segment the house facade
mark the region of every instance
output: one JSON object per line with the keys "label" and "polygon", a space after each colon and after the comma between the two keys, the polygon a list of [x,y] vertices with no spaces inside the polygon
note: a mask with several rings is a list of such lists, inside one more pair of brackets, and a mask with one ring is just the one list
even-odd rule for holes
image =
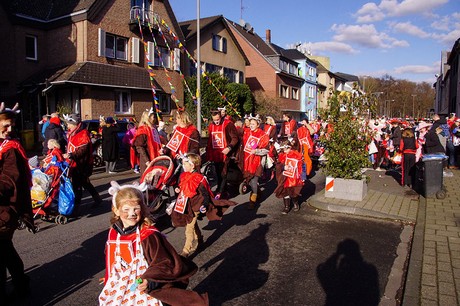
{"label": "house facade", "polygon": [[[249,61],[237,41],[235,37],[228,27],[227,23],[222,15],[200,19],[200,59],[202,71],[209,73],[217,73],[228,78],[229,81],[235,83],[245,83],[245,74],[246,66],[249,65]],[[185,40],[188,51],[192,54],[194,59],[190,59],[184,62],[186,75],[196,75],[197,41],[197,20],[182,21],[179,24],[185,37]]]}
{"label": "house facade", "polygon": [[450,52],[444,50],[441,55],[441,62],[440,73],[436,75],[437,79],[433,86],[435,87],[436,95],[435,105],[434,109],[436,113],[446,115],[454,113],[459,117],[460,107],[460,80],[459,76],[460,72],[460,38],[455,41],[455,42]]}
{"label": "house facade", "polygon": [[250,63],[246,68],[246,83],[252,92],[261,91],[268,97],[275,99],[283,112],[290,113],[297,121],[303,113],[301,103],[301,91],[304,81],[303,77],[299,73],[299,64],[295,61],[289,58],[284,54],[285,50],[271,42],[271,31],[267,29],[265,40],[255,33],[253,28],[247,23],[241,24],[225,19],[230,29],[244,52]]}
{"label": "house facade", "polygon": [[[64,113],[73,112],[80,113],[83,120],[98,118],[99,115],[138,118],[144,110],[154,106],[164,115],[169,115],[170,111],[183,101],[183,87],[180,73],[183,54],[175,42],[184,39],[168,0],[134,0],[130,1],[114,0],[103,0],[43,1],[36,7],[28,1],[17,0],[10,3],[4,1],[0,9],[1,27],[0,34],[10,43],[0,46],[3,56],[0,60],[7,74],[0,76],[1,98],[8,103],[19,102],[24,111],[22,120],[24,124],[23,128],[33,128],[35,123],[45,114],[57,111]],[[168,25],[171,31],[165,33],[164,24]]]}
{"label": "house facade", "polygon": [[301,110],[309,120],[314,120],[317,116],[317,94],[318,90],[317,81],[317,63],[311,60],[304,54],[296,49],[287,49],[285,52],[286,56],[294,60],[298,63],[299,74],[304,80],[301,89]]}

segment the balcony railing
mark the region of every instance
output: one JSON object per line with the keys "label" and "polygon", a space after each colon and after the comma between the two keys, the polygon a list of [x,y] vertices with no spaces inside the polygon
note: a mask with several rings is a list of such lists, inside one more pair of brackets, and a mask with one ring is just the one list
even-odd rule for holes
{"label": "balcony railing", "polygon": [[156,28],[155,21],[154,23],[154,18],[155,14],[150,10],[144,9],[138,6],[132,6],[130,10],[130,25],[138,24],[138,16],[142,27],[143,26],[147,26],[149,22],[153,28]]}

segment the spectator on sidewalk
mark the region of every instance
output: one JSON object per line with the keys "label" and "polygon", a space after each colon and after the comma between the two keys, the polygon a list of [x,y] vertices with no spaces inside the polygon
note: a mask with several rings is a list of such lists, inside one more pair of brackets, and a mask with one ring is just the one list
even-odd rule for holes
{"label": "spectator on sidewalk", "polygon": [[139,173],[139,162],[138,157],[135,151],[135,146],[134,148],[133,143],[134,137],[136,133],[136,126],[134,122],[130,122],[127,126],[127,130],[122,140],[122,142],[126,149],[127,153],[127,158],[130,162],[131,168],[135,173]]}
{"label": "spectator on sidewalk", "polygon": [[106,166],[106,172],[112,174],[117,172],[115,170],[117,161],[118,161],[119,157],[120,146],[118,142],[118,133],[120,129],[115,120],[111,117],[107,117],[105,120],[105,123],[102,128],[102,156]]}
{"label": "spectator on sidewalk", "polygon": [[48,150],[46,146],[46,138],[45,133],[46,129],[49,125],[49,121],[50,117],[49,115],[43,115],[41,120],[37,123],[41,126],[40,133],[40,139],[42,143],[43,148],[42,151],[42,155],[46,155],[47,150]]}
{"label": "spectator on sidewalk", "polygon": [[413,131],[411,127],[403,129],[402,136],[400,143],[400,150],[403,155],[402,162],[401,186],[413,187],[415,180],[415,173],[416,153],[418,148],[418,144]]}

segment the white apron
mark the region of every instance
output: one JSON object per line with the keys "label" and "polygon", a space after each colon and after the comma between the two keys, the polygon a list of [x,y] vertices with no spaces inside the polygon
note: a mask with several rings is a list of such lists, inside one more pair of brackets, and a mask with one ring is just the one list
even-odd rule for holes
{"label": "white apron", "polygon": [[[130,305],[155,306],[162,306],[162,303],[158,300],[145,293],[138,290],[137,287],[136,280],[147,270],[147,262],[144,256],[140,240],[140,235],[139,228],[137,228],[136,233],[135,248],[135,255],[130,258],[134,259],[129,263],[123,265],[120,249],[120,233],[117,234],[117,239],[115,255],[115,259],[108,279],[99,297],[99,305],[108,305],[113,306],[122,305],[126,306]],[[131,242],[129,246],[131,254],[134,254]]]}

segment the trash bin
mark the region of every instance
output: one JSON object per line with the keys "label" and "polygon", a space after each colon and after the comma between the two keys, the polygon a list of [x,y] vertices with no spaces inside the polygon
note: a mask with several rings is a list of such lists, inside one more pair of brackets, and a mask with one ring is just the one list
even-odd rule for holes
{"label": "trash bin", "polygon": [[418,188],[419,193],[426,197],[435,197],[439,199],[443,199],[446,195],[446,191],[443,182],[443,161],[448,157],[443,154],[427,154],[422,157],[422,163],[416,167],[417,174],[416,175],[416,182],[418,182]]}
{"label": "trash bin", "polygon": [[34,130],[30,129],[31,130],[22,130],[20,133],[22,144],[25,150],[32,150],[34,146]]}

